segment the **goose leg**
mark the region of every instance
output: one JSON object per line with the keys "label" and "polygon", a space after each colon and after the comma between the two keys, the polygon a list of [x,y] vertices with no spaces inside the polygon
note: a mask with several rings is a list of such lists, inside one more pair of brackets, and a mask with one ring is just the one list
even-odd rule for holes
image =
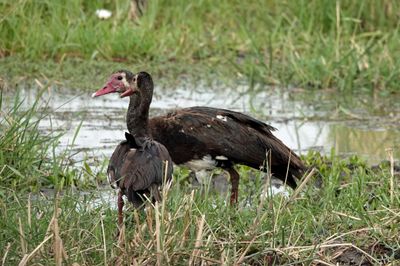
{"label": "goose leg", "polygon": [[239,181],[240,177],[237,171],[232,167],[226,169],[228,172],[230,176],[231,186],[231,191],[230,204],[232,205],[237,204],[238,200],[238,193]]}
{"label": "goose leg", "polygon": [[123,208],[124,204],[123,199],[123,194],[121,190],[119,190],[118,195],[118,224],[120,228],[122,228],[123,222]]}

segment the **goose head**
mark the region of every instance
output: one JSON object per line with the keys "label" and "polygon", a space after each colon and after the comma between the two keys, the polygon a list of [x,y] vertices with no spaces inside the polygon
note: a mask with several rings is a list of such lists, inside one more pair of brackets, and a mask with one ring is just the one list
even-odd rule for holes
{"label": "goose head", "polygon": [[127,97],[132,95],[136,93],[143,94],[152,94],[153,90],[153,82],[151,76],[146,72],[141,72],[134,74],[127,70],[120,70],[113,73],[105,84],[102,89],[99,90],[92,94],[92,97],[96,97],[111,93],[119,93],[121,98]]}

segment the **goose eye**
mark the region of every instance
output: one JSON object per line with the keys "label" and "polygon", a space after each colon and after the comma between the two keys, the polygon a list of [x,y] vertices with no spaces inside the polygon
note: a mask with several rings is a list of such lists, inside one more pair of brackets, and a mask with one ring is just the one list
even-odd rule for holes
{"label": "goose eye", "polygon": [[124,78],[122,76],[118,76],[117,78],[118,80],[122,80]]}

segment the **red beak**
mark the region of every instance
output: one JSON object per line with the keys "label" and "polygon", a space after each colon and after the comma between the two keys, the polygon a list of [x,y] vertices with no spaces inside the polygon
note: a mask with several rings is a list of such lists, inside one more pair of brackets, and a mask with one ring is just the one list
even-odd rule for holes
{"label": "red beak", "polygon": [[113,93],[117,92],[117,88],[112,86],[110,83],[107,83],[106,86],[92,94],[92,97],[96,97],[107,94],[112,93]]}

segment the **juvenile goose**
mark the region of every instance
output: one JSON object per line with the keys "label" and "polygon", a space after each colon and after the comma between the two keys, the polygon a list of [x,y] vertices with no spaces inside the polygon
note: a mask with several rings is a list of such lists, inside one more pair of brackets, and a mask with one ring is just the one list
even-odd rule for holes
{"label": "juvenile goose", "polygon": [[[145,97],[148,111],[154,88],[152,77],[147,72],[141,72],[136,75],[126,70],[121,70],[112,74],[103,88],[94,93],[92,97],[118,92],[121,98],[131,96],[126,119],[129,132],[134,136],[140,136],[145,133],[150,135],[155,140],[163,144],[168,150],[174,163],[179,165],[183,164],[194,170],[211,169],[218,166],[229,173],[231,182],[231,203],[236,203],[238,199],[239,174],[234,168],[234,164],[243,164],[259,170],[266,171],[265,162],[267,153],[271,154],[268,164],[273,175],[287,183],[292,188],[296,187],[296,178],[300,178],[306,169],[299,157],[270,132],[277,129],[247,115],[229,110],[207,107],[193,107],[180,109],[164,115],[148,119],[148,112],[137,113],[135,106],[138,100]],[[141,89],[141,93],[137,94],[136,83]]]}

